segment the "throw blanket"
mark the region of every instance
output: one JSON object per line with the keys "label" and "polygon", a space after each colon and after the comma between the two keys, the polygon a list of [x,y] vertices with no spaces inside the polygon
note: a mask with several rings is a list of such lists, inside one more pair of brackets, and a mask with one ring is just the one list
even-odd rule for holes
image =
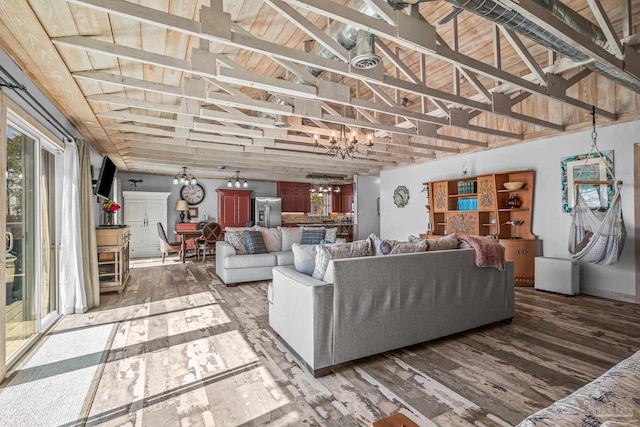
{"label": "throw blanket", "polygon": [[475,257],[476,265],[480,267],[494,267],[501,271],[505,269],[505,263],[504,248],[496,241],[485,236],[477,236],[465,235],[460,237],[460,239],[468,243],[475,251]]}

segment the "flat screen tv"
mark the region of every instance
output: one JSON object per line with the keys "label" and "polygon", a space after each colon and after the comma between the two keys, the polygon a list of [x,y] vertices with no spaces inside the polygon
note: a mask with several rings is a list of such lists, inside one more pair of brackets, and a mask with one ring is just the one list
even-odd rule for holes
{"label": "flat screen tv", "polygon": [[103,159],[102,164],[97,182],[95,189],[95,194],[100,198],[108,200],[110,197],[111,189],[114,177],[116,170],[116,166],[108,156],[104,156]]}

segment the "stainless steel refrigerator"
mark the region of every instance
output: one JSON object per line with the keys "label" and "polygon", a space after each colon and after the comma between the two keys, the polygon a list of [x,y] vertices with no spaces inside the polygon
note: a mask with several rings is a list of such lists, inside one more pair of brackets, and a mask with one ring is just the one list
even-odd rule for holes
{"label": "stainless steel refrigerator", "polygon": [[282,222],[281,213],[281,198],[271,197],[256,197],[254,200],[254,224],[264,227],[271,228],[281,226]]}

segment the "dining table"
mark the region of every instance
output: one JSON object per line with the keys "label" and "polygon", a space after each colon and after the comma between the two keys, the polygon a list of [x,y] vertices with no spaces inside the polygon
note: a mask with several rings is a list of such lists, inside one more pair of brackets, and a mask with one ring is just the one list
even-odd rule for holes
{"label": "dining table", "polygon": [[[186,244],[187,240],[192,239],[197,239],[202,237],[202,230],[176,230],[175,232],[179,237],[181,245],[180,248],[180,260],[183,264],[187,258],[186,251]],[[197,256],[197,249],[196,254]]]}

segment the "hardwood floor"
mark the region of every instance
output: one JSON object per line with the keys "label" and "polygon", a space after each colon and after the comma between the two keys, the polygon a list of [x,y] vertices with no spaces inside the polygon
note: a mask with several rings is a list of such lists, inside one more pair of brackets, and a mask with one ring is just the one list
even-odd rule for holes
{"label": "hardwood floor", "polygon": [[173,263],[131,269],[131,278],[124,294],[103,294],[101,307],[76,318],[77,326],[119,321],[118,330],[90,411],[87,425],[201,426],[363,426],[400,411],[420,425],[464,425],[499,426],[516,424],[524,417],[579,388],[640,348],[640,306],[584,296],[570,297],[521,288],[516,291],[517,316],[511,325],[494,324],[458,335],[362,359],[336,368],[334,374],[314,380],[268,327],[266,281],[225,288],[215,275],[213,261]]}

